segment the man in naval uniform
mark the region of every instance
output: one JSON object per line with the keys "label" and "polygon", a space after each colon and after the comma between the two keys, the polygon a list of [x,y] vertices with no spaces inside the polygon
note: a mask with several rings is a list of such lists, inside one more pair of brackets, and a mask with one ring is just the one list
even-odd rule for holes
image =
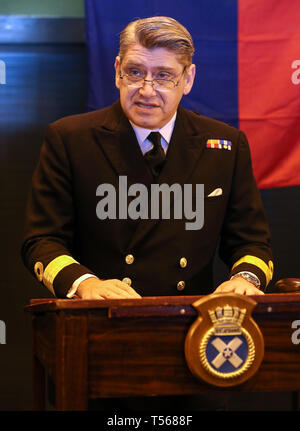
{"label": "man in naval uniform", "polygon": [[[185,109],[179,105],[181,98],[192,90],[196,70],[192,60],[194,50],[192,38],[187,30],[175,20],[167,17],[153,17],[132,22],[123,31],[120,38],[120,50],[115,62],[115,81],[121,97],[112,106],[92,112],[63,118],[48,126],[37,167],[34,173],[27,211],[25,236],[22,248],[22,256],[27,267],[56,297],[89,299],[138,298],[145,296],[198,295],[216,292],[233,292],[249,295],[263,294],[272,277],[273,267],[269,239],[269,231],[259,193],[252,171],[249,147],[245,135],[235,128]],[[152,217],[149,208],[159,206],[149,191],[164,184],[179,193],[169,192],[170,217]],[[214,286],[212,268],[214,255],[218,244],[221,258],[229,268],[229,277],[220,286]],[[149,192],[137,201],[150,204],[139,213],[133,190]],[[173,217],[178,204],[182,205],[181,217]],[[127,203],[128,212],[124,211],[124,197],[129,190]],[[193,224],[188,214],[196,214]]]}

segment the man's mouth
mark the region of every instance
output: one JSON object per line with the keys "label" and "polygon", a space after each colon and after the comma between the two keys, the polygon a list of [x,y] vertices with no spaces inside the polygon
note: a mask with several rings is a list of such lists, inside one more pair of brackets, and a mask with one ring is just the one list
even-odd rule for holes
{"label": "man's mouth", "polygon": [[158,105],[146,103],[136,102],[136,105],[142,108],[150,109],[157,108],[158,108]]}

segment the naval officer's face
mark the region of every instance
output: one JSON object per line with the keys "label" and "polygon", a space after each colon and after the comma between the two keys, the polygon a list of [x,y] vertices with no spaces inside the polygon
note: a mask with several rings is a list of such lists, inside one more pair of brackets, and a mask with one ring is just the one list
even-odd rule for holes
{"label": "naval officer's face", "polygon": [[[120,100],[122,108],[128,119],[136,125],[143,128],[155,129],[160,128],[170,120],[176,111],[182,96],[189,93],[193,84],[195,72],[195,65],[191,65],[184,68],[184,66],[173,52],[164,48],[147,49],[139,44],[136,44],[128,49],[121,63],[118,56],[115,61],[116,79],[116,85],[120,92]],[[152,85],[152,79],[170,80],[179,85],[175,86],[171,83],[171,88],[156,83]],[[140,78],[139,85],[131,81]],[[141,79],[145,78],[146,82]]]}

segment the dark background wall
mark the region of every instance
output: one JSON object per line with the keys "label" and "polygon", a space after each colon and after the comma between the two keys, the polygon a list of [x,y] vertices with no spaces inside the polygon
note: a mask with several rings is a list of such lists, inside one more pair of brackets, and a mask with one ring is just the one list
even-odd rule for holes
{"label": "dark background wall", "polygon": [[[20,258],[19,251],[21,243],[26,200],[33,170],[37,161],[45,129],[48,123],[64,116],[86,111],[87,70],[84,38],[83,1],[32,1],[21,2],[2,0],[0,7],[0,60],[4,61],[6,66],[6,84],[0,84],[0,232],[1,239],[0,258],[0,319],[6,323],[6,344],[0,344],[0,410],[28,410],[32,409],[31,324],[30,316],[23,310],[32,298],[51,297],[46,288],[42,288],[25,269]],[[262,195],[271,229],[276,268],[274,280],[289,276],[300,276],[298,246],[300,238],[298,223],[300,219],[299,186],[281,189],[263,190]],[[291,408],[291,394],[277,395],[273,407]],[[221,281],[225,275],[225,269],[217,259],[216,264],[216,282]],[[17,13],[43,15],[39,17],[23,17],[12,15]],[[274,290],[273,283],[270,287],[270,291]]]}
{"label": "dark background wall", "polygon": [[[2,1],[0,5],[0,60],[4,61],[6,66],[6,83],[0,86],[0,234],[1,238],[0,255],[0,320],[4,321],[6,326],[6,344],[0,344],[0,410],[30,410],[32,405],[31,317],[23,310],[31,298],[51,297],[47,290],[40,287],[23,266],[19,253],[21,242],[26,201],[33,170],[37,161],[46,125],[62,116],[86,111],[86,65],[84,35],[83,6],[83,1],[55,2],[27,2]],[[5,13],[33,14],[33,12],[51,17],[23,17],[12,15],[1,15]],[[27,9],[23,9],[26,2]]]}
{"label": "dark background wall", "polygon": [[46,17],[44,16],[61,17],[75,17],[84,18],[84,0],[22,0],[24,1],[16,0],[1,0],[0,5],[0,15],[10,15],[41,16]]}

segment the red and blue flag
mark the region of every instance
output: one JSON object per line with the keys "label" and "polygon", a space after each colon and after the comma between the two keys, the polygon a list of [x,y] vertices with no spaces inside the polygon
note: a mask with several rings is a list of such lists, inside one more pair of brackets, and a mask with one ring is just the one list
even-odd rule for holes
{"label": "red and blue flag", "polygon": [[154,0],[142,2],[135,0],[113,0],[109,2],[94,0],[85,0],[86,32],[89,74],[88,91],[88,109],[97,109],[113,103],[118,97],[118,91],[114,85],[114,59],[118,53],[119,35],[126,24],[136,19],[156,15],[164,15],[173,17],[183,24],[191,33],[195,46],[194,62],[198,68],[193,91],[183,99],[182,104],[187,108],[228,123],[243,130],[247,135],[251,149],[254,173],[259,187],[263,189],[296,185],[300,185],[300,15],[299,0],[184,0]]}

